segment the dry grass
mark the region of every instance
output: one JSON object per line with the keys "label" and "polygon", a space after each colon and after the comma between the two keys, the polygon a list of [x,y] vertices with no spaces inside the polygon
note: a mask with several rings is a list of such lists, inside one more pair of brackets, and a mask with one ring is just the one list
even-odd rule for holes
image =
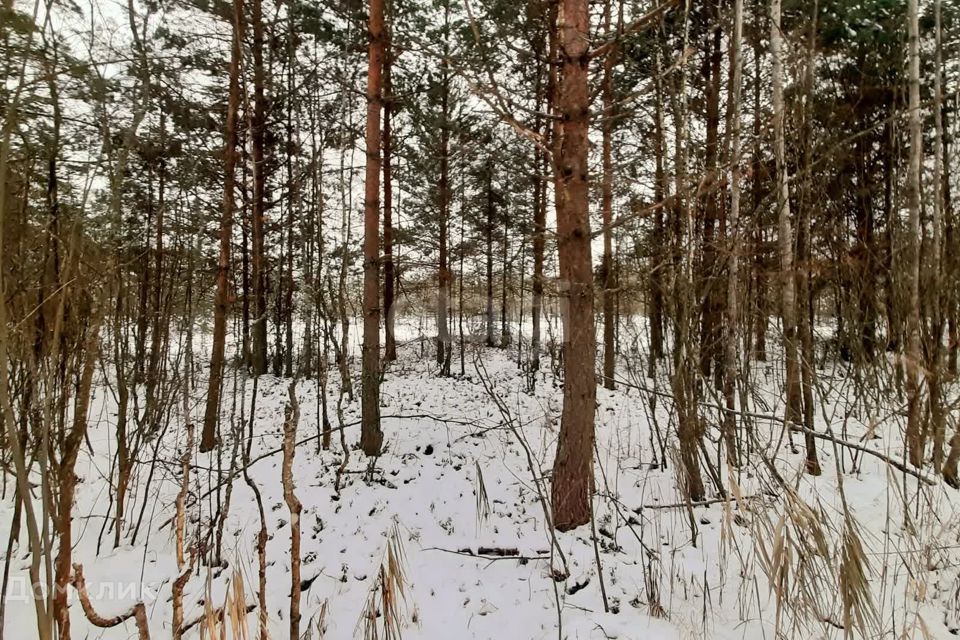
{"label": "dry grass", "polygon": [[207,577],[203,616],[200,626],[200,633],[201,639],[217,640],[249,640],[250,636],[246,619],[249,609],[246,604],[246,593],[244,578],[238,569],[233,572],[230,585],[224,597],[223,607],[215,610],[212,604],[211,577],[209,573]]}
{"label": "dry grass", "polygon": [[483,476],[479,461],[475,461],[476,471],[476,485],[475,489],[476,499],[477,529],[479,530],[483,524],[489,517],[491,511],[489,498],[487,493]]}
{"label": "dry grass", "polygon": [[808,504],[791,487],[785,487],[782,513],[775,521],[767,510],[755,514],[753,531],[759,560],[776,600],[776,626],[781,633],[786,625],[795,635],[809,630],[806,625],[817,622],[830,627],[843,629],[845,637],[870,637],[877,627],[878,617],[870,585],[871,571],[858,526],[850,513],[846,513],[839,531],[832,526],[829,516],[821,506]]}
{"label": "dry grass", "polygon": [[644,579],[647,598],[647,602],[648,612],[651,617],[658,618],[669,618],[668,614],[661,602],[659,585],[661,577],[659,561],[651,557],[647,560],[647,571],[644,572]]}
{"label": "dry grass", "polygon": [[357,626],[357,631],[361,633],[363,640],[401,640],[406,615],[408,585],[404,566],[406,561],[400,535],[399,526],[395,524],[388,536],[384,559],[379,569],[375,583],[368,596],[367,601]]}
{"label": "dry grass", "polygon": [[870,568],[867,555],[864,551],[858,525],[848,513],[844,520],[844,528],[842,536],[839,573],[840,594],[843,606],[843,618],[846,637],[852,638],[854,629],[859,630],[864,636],[868,630],[876,628],[878,617],[870,587]]}
{"label": "dry grass", "polygon": [[325,599],[319,611],[311,621],[311,623],[308,627],[306,635],[306,640],[311,640],[312,638],[313,629],[317,630],[318,638],[322,639],[326,637],[327,626],[329,611],[329,600]]}

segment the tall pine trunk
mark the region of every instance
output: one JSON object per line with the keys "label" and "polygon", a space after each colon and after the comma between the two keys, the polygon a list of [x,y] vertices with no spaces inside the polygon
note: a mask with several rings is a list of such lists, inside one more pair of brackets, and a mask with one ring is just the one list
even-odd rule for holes
{"label": "tall pine trunk", "polygon": [[920,342],[920,233],[922,139],[920,91],[919,29],[918,0],[908,0],[908,24],[909,42],[908,65],[909,72],[908,127],[910,140],[907,185],[908,222],[905,241],[905,265],[907,296],[906,349],[904,354],[908,405],[908,417],[906,434],[909,462],[916,467],[921,467],[924,458],[925,440],[921,425],[920,376],[921,353]]}
{"label": "tall pine trunk", "polygon": [[383,131],[382,135],[383,161],[383,254],[384,267],[383,298],[383,307],[385,326],[385,360],[392,361],[396,359],[395,319],[394,299],[395,295],[395,266],[393,258],[393,196],[392,173],[392,124],[393,102],[391,76],[393,57],[391,39],[387,30],[387,41],[385,45],[383,80]]}
{"label": "tall pine trunk", "polygon": [[762,119],[761,104],[761,41],[763,13],[762,5],[759,1],[754,2],[754,35],[752,43],[754,65],[753,118],[753,175],[751,183],[752,209],[755,217],[754,288],[755,311],[753,319],[753,357],[762,362],[767,360],[766,343],[768,320],[767,291],[768,287],[767,268],[767,251],[765,245],[764,221],[761,210],[762,198],[762,179],[761,172],[764,161],[761,146]]}
{"label": "tall pine trunk", "polygon": [[500,319],[501,327],[499,348],[505,348],[509,346],[510,342],[510,335],[508,319],[508,288],[510,277],[510,273],[508,256],[509,242],[509,218],[505,217],[503,221],[503,231],[501,249],[501,286]]}
{"label": "tall pine trunk", "polygon": [[[544,263],[547,197],[547,173],[549,169],[549,154],[538,146],[534,154],[534,165],[533,170],[536,177],[534,187],[533,232],[532,246],[533,252],[533,273],[531,287],[531,320],[530,369],[538,372],[540,365],[541,334],[544,282]],[[545,104],[544,113],[549,112],[551,96],[550,69],[552,62],[545,64],[540,61],[546,56],[546,38],[548,30],[553,28],[550,22],[552,15],[548,1],[541,0],[538,6],[543,24],[539,25],[535,43],[535,54],[538,60],[535,97],[537,108]],[[546,147],[551,127],[549,120],[537,114],[535,121],[536,131],[542,136]],[[547,80],[545,88],[544,83],[545,74]]]}
{"label": "tall pine trunk", "polygon": [[495,346],[494,337],[494,303],[493,280],[493,232],[495,208],[492,181],[493,166],[491,161],[488,161],[486,169],[486,219],[485,230],[486,252],[486,346],[491,347]]}
{"label": "tall pine trunk", "polygon": [[[798,310],[798,321],[803,417],[802,423],[805,430],[812,431],[814,427],[814,397],[815,377],[813,331],[813,312],[811,284],[811,262],[812,258],[811,243],[811,184],[809,179],[812,164],[812,115],[811,111],[816,65],[816,42],[819,7],[819,0],[813,0],[804,83],[805,101],[802,113],[803,125],[801,147],[802,160],[801,165],[804,177],[801,187],[800,207],[797,238],[797,251],[800,264],[797,270]],[[816,455],[810,453],[814,448],[814,441],[811,433],[806,433],[807,471],[813,475],[819,475],[821,471]]]}
{"label": "tall pine trunk", "polygon": [[449,112],[449,102],[450,80],[447,66],[449,30],[449,2],[444,6],[444,54],[441,63],[441,111],[440,134],[440,172],[437,190],[437,202],[439,213],[438,291],[436,303],[437,332],[437,345],[436,358],[442,376],[450,375],[451,341],[449,322],[449,313],[451,281],[449,266],[449,205],[450,201],[449,176],[449,137],[450,133]]}
{"label": "tall pine trunk", "polygon": [[[601,273],[603,288],[602,300],[604,357],[603,362],[603,381],[604,387],[611,390],[615,388],[615,340],[614,277],[612,265],[612,232],[613,176],[612,145],[612,133],[614,112],[613,101],[613,78],[614,50],[604,55],[601,85],[602,99],[602,162],[601,205],[603,232],[603,250],[601,266]],[[604,29],[608,34],[611,29],[611,0],[604,0]]]}
{"label": "tall pine trunk", "polygon": [[[716,190],[710,187],[716,184],[719,176],[718,171],[720,111],[721,50],[722,30],[718,27],[709,31],[704,42],[704,61],[702,74],[706,91],[706,117],[705,166],[707,190],[701,199],[703,217],[702,232],[702,252],[698,292],[700,302],[700,371],[705,378],[709,378],[713,372],[716,382],[721,380],[717,366],[722,360],[721,316],[722,302],[720,297],[722,290],[718,282],[719,261],[717,247],[717,228],[721,220],[721,209]],[[705,4],[706,16],[711,25],[719,19],[718,0],[709,0]]]}
{"label": "tall pine trunk", "polygon": [[229,72],[229,87],[224,149],[224,187],[221,212],[220,238],[214,311],[213,343],[210,372],[200,447],[200,452],[207,452],[213,449],[217,441],[216,430],[218,422],[223,370],[227,315],[230,307],[229,290],[229,276],[234,208],[235,171],[237,160],[237,131],[240,90],[239,78],[243,29],[243,0],[233,0],[233,31]]}
{"label": "tall pine trunk", "polygon": [[252,224],[252,280],[255,314],[252,324],[252,345],[253,373],[259,375],[267,372],[267,316],[265,248],[264,227],[265,201],[264,149],[265,145],[266,111],[264,56],[264,29],[262,13],[262,0],[253,0],[251,16],[253,31],[254,95],[254,111],[252,125],[252,143],[251,147],[253,179]]}
{"label": "tall pine trunk", "polygon": [[369,26],[366,138],[366,164],[364,209],[363,328],[361,391],[362,422],[360,447],[369,456],[380,455],[383,438],[380,422],[379,406],[380,347],[379,338],[380,311],[379,300],[380,201],[381,141],[380,121],[382,102],[382,75],[384,56],[384,0],[369,0]]}
{"label": "tall pine trunk", "polygon": [[[796,275],[794,268],[793,226],[791,213],[788,169],[786,163],[785,130],[785,113],[783,79],[783,45],[781,29],[781,0],[772,0],[770,7],[771,24],[770,29],[770,46],[772,66],[774,145],[777,174],[777,192],[778,236],[781,276],[781,309],[786,375],[786,430],[802,426],[802,399],[797,327]],[[819,472],[814,441],[810,434],[806,434],[807,460],[807,469],[809,473]]]}
{"label": "tall pine trunk", "polygon": [[596,383],[594,370],[596,345],[593,305],[593,280],[588,202],[589,96],[588,80],[589,62],[589,8],[587,0],[562,0],[560,32],[560,60],[562,67],[558,106],[562,117],[560,155],[554,160],[562,194],[557,209],[557,234],[560,264],[560,294],[565,298],[566,308],[563,320],[564,356],[564,393],[561,426],[553,472],[552,499],[554,526],[559,531],[571,530],[590,521],[593,478],[593,459]]}
{"label": "tall pine trunk", "polygon": [[[654,378],[658,361],[664,358],[664,283],[668,269],[668,255],[663,249],[663,243],[656,243],[652,250],[649,282],[650,308],[648,314],[650,329],[650,352],[648,358],[648,377]],[[654,197],[656,208],[654,215],[654,238],[663,238],[665,232],[664,209],[668,180],[664,165],[665,143],[664,125],[661,50],[662,43],[658,43],[654,81],[655,95],[654,148],[655,160]]]}
{"label": "tall pine trunk", "polygon": [[733,465],[739,465],[739,458],[736,433],[736,388],[739,381],[738,344],[739,301],[738,296],[739,256],[740,249],[739,232],[741,161],[741,123],[740,102],[742,86],[742,64],[741,47],[743,27],[743,0],[734,0],[734,19],[732,40],[730,50],[731,78],[729,99],[730,119],[730,207],[727,230],[728,236],[728,264],[726,302],[726,323],[724,337],[724,384],[723,391],[727,410],[724,415],[723,432],[728,457]]}
{"label": "tall pine trunk", "polygon": [[946,433],[946,417],[942,394],[944,354],[943,341],[945,313],[949,297],[944,292],[943,237],[944,207],[944,157],[942,152],[944,133],[942,110],[943,95],[942,80],[942,0],[934,0],[935,38],[934,85],[933,111],[935,123],[933,175],[934,198],[933,203],[933,241],[931,250],[932,258],[929,303],[932,309],[931,325],[927,367],[929,403],[933,451],[932,456],[933,466],[937,473],[942,472],[944,460],[944,448]]}

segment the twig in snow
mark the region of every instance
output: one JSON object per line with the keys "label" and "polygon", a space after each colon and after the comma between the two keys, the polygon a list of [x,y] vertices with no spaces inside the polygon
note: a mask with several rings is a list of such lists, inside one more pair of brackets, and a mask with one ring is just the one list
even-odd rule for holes
{"label": "twig in snow", "polygon": [[100,615],[94,610],[89,598],[83,573],[83,567],[79,564],[73,564],[73,577],[71,582],[78,594],[81,606],[88,621],[93,625],[100,628],[111,628],[119,625],[131,618],[135,619],[139,640],[149,640],[149,631],[145,606],[142,601],[137,603],[125,613],[111,617],[105,617]]}

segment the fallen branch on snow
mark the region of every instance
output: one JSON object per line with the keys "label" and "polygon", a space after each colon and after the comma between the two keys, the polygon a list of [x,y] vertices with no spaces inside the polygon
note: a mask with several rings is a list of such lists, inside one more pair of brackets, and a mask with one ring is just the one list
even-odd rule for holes
{"label": "fallen branch on snow", "polygon": [[547,551],[536,551],[542,555],[529,556],[521,554],[518,548],[489,547],[481,546],[475,550],[471,548],[467,547],[456,550],[437,547],[431,547],[423,549],[426,551],[434,550],[452,554],[494,561],[510,559],[525,561],[536,560],[551,560]]}

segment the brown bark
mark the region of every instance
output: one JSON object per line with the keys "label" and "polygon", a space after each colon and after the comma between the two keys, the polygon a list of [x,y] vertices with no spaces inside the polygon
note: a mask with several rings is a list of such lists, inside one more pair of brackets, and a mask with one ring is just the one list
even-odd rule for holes
{"label": "brown bark", "polygon": [[[771,19],[770,34],[770,44],[772,63],[774,145],[777,171],[777,188],[778,236],[782,284],[781,299],[781,309],[786,375],[786,429],[792,429],[802,424],[802,393],[798,343],[796,277],[793,246],[794,240],[790,202],[789,179],[785,146],[785,117],[781,21],[781,0],[772,0],[770,10]],[[809,473],[819,472],[813,438],[807,433],[807,469]]]}
{"label": "brown bark", "polygon": [[444,53],[441,63],[441,72],[440,157],[439,176],[437,188],[437,203],[439,215],[438,290],[436,305],[437,331],[436,359],[440,369],[440,375],[446,376],[450,375],[451,347],[451,340],[449,324],[449,303],[451,284],[448,244],[449,238],[449,206],[450,200],[449,177],[449,139],[450,133],[449,110],[449,101],[450,79],[447,65],[449,30],[449,3],[445,3],[444,12]]}
{"label": "brown bark", "polygon": [[[190,487],[191,458],[194,441],[194,426],[188,422],[185,426],[187,434],[186,443],[180,459],[181,467],[181,476],[180,489],[175,500],[175,546],[178,569],[183,569],[185,564],[186,536],[186,501]],[[187,419],[188,415],[185,411],[184,418]]]}
{"label": "brown bark", "polygon": [[493,233],[495,206],[492,184],[492,177],[493,167],[492,162],[488,161],[486,169],[487,193],[485,234],[486,238],[486,346],[491,347],[495,346],[494,337],[494,303],[493,280]]}
{"label": "brown bark", "polygon": [[251,149],[253,178],[252,221],[252,279],[255,314],[252,326],[252,362],[254,374],[259,375],[267,372],[267,324],[266,269],[264,252],[265,238],[264,220],[265,208],[265,159],[264,155],[266,120],[265,73],[263,55],[265,35],[262,14],[262,0],[252,0],[253,56],[254,74],[254,110],[251,129],[252,139]]}
{"label": "brown bark", "polygon": [[952,487],[956,489],[960,489],[960,475],[958,475],[958,462],[960,462],[960,431],[955,431],[951,439],[950,448],[949,453],[943,465],[942,474],[945,482]]}
{"label": "brown bark", "polygon": [[729,218],[727,227],[728,241],[728,266],[726,300],[726,323],[724,337],[724,394],[726,411],[723,422],[723,433],[728,458],[733,465],[739,465],[739,454],[736,433],[736,389],[739,381],[738,342],[739,303],[738,296],[739,256],[740,249],[739,232],[741,163],[741,123],[740,102],[742,86],[742,63],[741,48],[743,25],[743,0],[734,0],[734,24],[730,50],[731,80],[729,94],[730,124],[730,181],[731,189]]}
{"label": "brown bark", "polygon": [[[612,232],[613,180],[612,135],[614,113],[613,98],[613,69],[616,47],[603,58],[602,85],[602,161],[601,206],[603,230],[603,250],[601,266],[601,275],[604,289],[602,298],[604,355],[603,364],[603,381],[604,387],[611,390],[615,388],[614,382],[616,361],[615,346],[615,312],[614,305],[615,289],[612,262]],[[611,29],[611,0],[605,0],[604,9],[604,29],[609,33]]]}
{"label": "brown bark", "polygon": [[[648,377],[653,378],[656,373],[657,362],[664,358],[664,287],[663,283],[666,279],[668,254],[663,250],[663,243],[655,242],[652,250],[649,282],[650,286],[650,307],[648,315],[650,326],[650,350],[648,364]],[[655,97],[654,135],[655,159],[654,198],[656,203],[665,202],[667,187],[667,178],[664,165],[665,142],[663,104],[663,86],[661,76],[661,53],[658,42],[658,50],[656,56],[656,75],[654,79]],[[654,213],[654,238],[663,238],[665,233],[664,208],[658,206]]]}
{"label": "brown bark", "polygon": [[948,159],[950,155],[949,145],[947,109],[941,104],[943,123],[942,159],[943,173],[942,178],[944,227],[945,225],[944,239],[947,250],[943,252],[945,279],[947,283],[945,310],[947,327],[947,343],[946,370],[952,376],[956,376],[958,369],[958,355],[960,355],[960,322],[958,322],[958,288],[953,284],[956,280],[958,260],[953,249],[956,245],[956,227],[952,207],[950,165]]}
{"label": "brown bark", "polygon": [[72,510],[77,481],[75,470],[76,462],[87,431],[87,419],[93,376],[99,353],[99,319],[96,319],[88,329],[83,348],[84,358],[75,400],[72,426],[60,445],[60,457],[57,473],[59,489],[56,512],[56,530],[58,541],[58,549],[54,564],[55,580],[52,607],[61,640],[71,640],[69,606],[67,599],[67,586],[70,582],[72,549]]}
{"label": "brown bark", "polygon": [[137,602],[131,609],[124,613],[113,617],[105,617],[98,614],[93,607],[88,594],[82,566],[78,564],[73,564],[73,575],[71,583],[77,591],[82,608],[87,619],[93,626],[100,628],[111,628],[119,625],[133,617],[135,621],[139,640],[149,640],[149,628],[145,605],[141,602]]}
{"label": "brown bark", "polygon": [[[190,485],[191,459],[194,441],[194,427],[188,421],[186,425],[187,436],[186,445],[180,459],[181,467],[181,475],[180,488],[175,501],[175,537],[177,564],[180,573],[171,586],[172,616],[172,635],[174,640],[182,639],[184,614],[183,609],[183,592],[192,573],[196,558],[196,548],[190,548],[190,563],[186,562],[185,556],[186,522],[186,500]],[[185,389],[183,396],[184,408],[184,420],[189,417],[189,405],[188,394]]]}
{"label": "brown bark", "polygon": [[216,446],[224,359],[227,316],[230,307],[229,286],[229,276],[234,208],[235,171],[237,160],[237,128],[240,97],[239,78],[241,58],[241,43],[243,35],[243,0],[233,0],[233,31],[229,72],[229,86],[224,151],[224,189],[222,202],[214,316],[213,343],[209,378],[200,448],[201,453],[210,451]]}
{"label": "brown bark", "polygon": [[563,63],[560,52],[561,42],[560,8],[562,0],[548,0],[549,4],[547,38],[549,68],[547,92],[548,109],[553,118],[549,137],[551,157],[552,179],[554,191],[554,206],[557,211],[561,208],[564,192],[561,174],[555,169],[562,152],[562,117],[560,104],[561,76]]}
{"label": "brown bark", "polygon": [[596,344],[593,308],[593,281],[588,204],[589,97],[588,78],[589,7],[587,0],[562,0],[559,53],[562,70],[558,105],[563,120],[559,155],[554,160],[562,195],[557,208],[557,234],[560,263],[560,292],[566,305],[563,321],[564,353],[564,395],[561,426],[553,472],[552,499],[554,526],[559,531],[569,530],[590,522],[593,472],[593,457],[596,384],[594,369]]}
{"label": "brown bark", "polygon": [[933,109],[935,122],[933,187],[934,191],[932,224],[933,228],[932,261],[930,289],[931,322],[929,345],[927,352],[927,377],[933,451],[932,458],[935,471],[940,474],[944,461],[944,447],[946,435],[946,412],[943,395],[943,344],[944,316],[948,298],[943,286],[944,259],[942,254],[944,207],[944,157],[942,151],[944,135],[943,117],[942,58],[942,0],[934,0],[935,24],[934,98]]}
{"label": "brown bark", "polygon": [[753,318],[753,357],[760,362],[767,361],[766,342],[768,322],[768,309],[767,300],[768,278],[766,272],[766,257],[764,223],[761,211],[762,197],[762,184],[761,169],[763,165],[763,157],[761,147],[762,117],[760,96],[761,92],[761,45],[762,21],[764,16],[761,2],[754,2],[754,38],[752,42],[754,64],[753,121],[753,174],[751,182],[752,209],[756,218],[755,246],[753,263],[755,312]]}
{"label": "brown bark", "polygon": [[172,640],[181,640],[183,636],[184,630],[183,593],[191,575],[195,564],[196,553],[192,549],[191,554],[190,563],[184,568],[171,585],[171,596],[172,606],[171,627]]}
{"label": "brown bark", "polygon": [[282,311],[284,326],[283,375],[287,377],[293,377],[294,344],[293,329],[294,299],[294,228],[296,220],[296,212],[301,211],[300,192],[300,181],[295,175],[294,157],[299,146],[297,128],[300,122],[295,85],[296,55],[295,33],[292,11],[288,15],[287,48],[287,101],[286,146],[287,200],[285,264],[285,271],[281,279],[283,288]]}
{"label": "brown bark", "polygon": [[[242,361],[246,367],[252,368],[252,352],[250,324],[251,316],[251,282],[250,237],[250,198],[244,195],[241,199],[240,210],[242,302],[241,316],[242,336]],[[241,169],[240,185],[246,185],[247,181],[248,154],[246,150],[246,130],[238,131],[237,149],[241,160],[239,164]]]}
{"label": "brown bark", "polygon": [[165,113],[161,109],[159,118],[160,136],[160,149],[156,160],[158,181],[155,229],[154,262],[152,282],[151,321],[151,338],[149,354],[149,364],[147,370],[146,411],[149,429],[157,428],[159,420],[157,413],[157,388],[161,374],[160,365],[166,330],[169,325],[165,320],[162,294],[164,281],[163,251],[166,173],[165,150]]}
{"label": "brown bark", "polygon": [[871,173],[867,167],[868,146],[863,139],[858,139],[855,146],[856,150],[857,172],[859,180],[860,206],[856,207],[856,247],[857,257],[853,283],[856,291],[856,314],[855,331],[849,332],[849,336],[844,338],[849,344],[849,349],[859,361],[864,363],[872,361],[875,355],[876,327],[876,297],[874,283],[876,269],[874,262],[874,235],[875,224],[872,197]]}
{"label": "brown bark", "polygon": [[[127,339],[117,339],[114,345],[114,358],[117,395],[117,413],[115,430],[117,441],[117,464],[118,472],[116,490],[116,503],[114,529],[114,548],[119,547],[121,539],[126,509],[126,499],[133,463],[127,426],[128,421],[130,393],[124,363],[128,355]],[[122,325],[125,319],[124,313],[126,292],[123,277],[118,273],[118,290],[113,329],[116,336],[123,336]]]}
{"label": "brown bark", "polygon": [[920,376],[921,353],[920,344],[920,260],[921,228],[920,224],[922,145],[922,131],[921,122],[918,0],[908,0],[909,53],[908,58],[909,80],[909,96],[908,113],[910,148],[907,183],[908,223],[905,241],[905,267],[907,291],[906,349],[904,353],[908,407],[908,416],[906,434],[909,462],[916,467],[922,466],[924,456],[925,440],[921,425]]}
{"label": "brown bark", "polygon": [[300,521],[302,506],[295,493],[295,483],[292,469],[295,455],[298,422],[300,417],[300,408],[296,396],[296,380],[288,386],[289,402],[285,410],[286,415],[283,427],[283,458],[281,475],[284,499],[291,516],[290,529],[291,533],[290,556],[291,561],[290,574],[291,585],[290,606],[290,639],[300,638],[301,566],[301,526]]}
{"label": "brown bark", "polygon": [[465,231],[465,219],[463,203],[464,198],[463,195],[465,181],[462,177],[460,184],[460,191],[459,198],[461,203],[460,218],[460,242],[458,273],[458,322],[460,374],[462,379],[465,375],[465,351],[464,308],[464,271],[465,249],[464,245]]}
{"label": "brown bark", "polygon": [[[673,353],[674,374],[671,381],[675,399],[680,458],[683,472],[682,480],[685,497],[695,502],[704,499],[704,490],[699,461],[701,429],[695,367],[697,362],[696,344],[693,338],[693,310],[695,295],[693,279],[694,245],[692,238],[695,232],[691,202],[691,197],[687,195],[687,116],[687,68],[684,62],[681,67],[679,90],[672,96],[675,118],[675,174],[677,202],[674,223],[674,283],[672,294],[675,300],[675,323]],[[684,13],[683,42],[685,51],[689,38],[689,2]]]}
{"label": "brown bark", "polygon": [[[884,148],[882,156],[884,189],[884,211],[886,220],[885,273],[886,341],[886,350],[900,352],[904,343],[903,324],[903,312],[900,301],[902,297],[899,280],[895,276],[902,259],[895,251],[895,238],[898,226],[896,207],[894,195],[895,184],[898,180],[894,167],[894,157],[900,145],[900,137],[892,122],[888,121],[884,128]],[[899,393],[902,384],[903,360],[896,360],[894,382]],[[888,115],[891,119],[896,116],[899,104],[890,104]]]}
{"label": "brown bark", "polygon": [[394,302],[395,292],[395,266],[393,258],[393,219],[392,150],[392,127],[391,118],[393,110],[393,101],[391,75],[393,60],[392,46],[389,31],[387,31],[385,47],[383,78],[383,130],[382,134],[383,160],[383,245],[384,278],[383,287],[383,307],[385,327],[385,361],[396,361],[395,316]]}
{"label": "brown bark", "polygon": [[380,348],[379,260],[380,240],[380,180],[381,163],[380,148],[381,140],[382,76],[384,56],[384,0],[369,0],[369,13],[366,141],[366,161],[363,251],[364,255],[363,310],[364,315],[361,382],[362,388],[361,408],[362,412],[361,447],[368,456],[380,455],[383,438],[380,422],[379,404]]}
{"label": "brown bark", "polygon": [[510,336],[508,320],[508,287],[510,279],[510,263],[508,260],[509,236],[509,218],[505,217],[503,221],[503,240],[501,248],[501,289],[500,312],[501,329],[500,334],[500,348],[505,348],[509,346],[510,342]]}
{"label": "brown bark", "polygon": [[804,79],[805,105],[802,113],[803,123],[801,153],[803,174],[807,177],[802,183],[797,239],[797,248],[799,263],[797,271],[798,311],[798,325],[800,356],[801,387],[803,406],[803,424],[805,428],[806,468],[811,475],[819,475],[821,471],[812,434],[814,427],[814,391],[815,379],[813,329],[814,322],[811,286],[811,213],[812,201],[810,180],[812,156],[812,120],[811,108],[813,96],[816,62],[816,40],[819,9],[819,0],[814,0],[810,25],[807,62]]}
{"label": "brown bark", "polygon": [[[701,300],[700,319],[700,371],[705,378],[709,378],[715,366],[721,362],[721,314],[722,304],[720,297],[722,290],[718,282],[719,262],[717,248],[717,227],[720,220],[720,206],[715,189],[709,189],[701,200],[703,215],[702,257],[699,296]],[[720,28],[710,28],[704,43],[705,59],[702,73],[706,89],[705,184],[715,184],[718,178],[717,173],[719,143],[721,59],[721,45],[722,33]],[[705,3],[706,15],[709,24],[716,22],[719,17],[718,0],[709,0]]]}
{"label": "brown bark", "polygon": [[[538,146],[534,153],[534,171],[536,178],[534,186],[533,231],[532,245],[533,255],[533,271],[531,287],[531,338],[529,363],[531,371],[538,371],[540,366],[541,336],[541,324],[543,304],[544,280],[544,263],[547,201],[547,178],[549,167],[549,154]],[[551,93],[552,87],[550,82],[552,61],[542,62],[547,54],[547,33],[554,28],[550,21],[553,15],[550,9],[550,0],[542,0],[536,5],[540,20],[533,44],[534,53],[538,61],[536,76],[535,100],[538,110],[542,107],[544,112],[549,112],[552,97]],[[549,140],[551,125],[541,114],[535,116],[535,129],[545,140]]]}

